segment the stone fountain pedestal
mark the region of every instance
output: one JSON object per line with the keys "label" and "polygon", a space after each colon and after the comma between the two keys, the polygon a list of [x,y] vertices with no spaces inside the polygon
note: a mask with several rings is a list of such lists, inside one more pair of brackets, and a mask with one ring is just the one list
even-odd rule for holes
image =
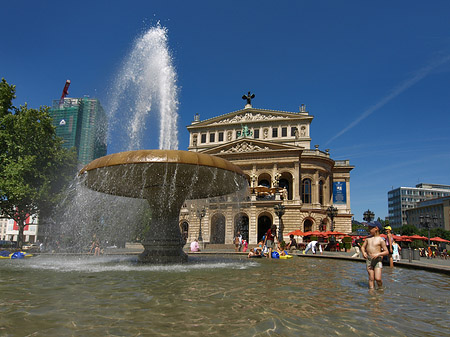
{"label": "stone fountain pedestal", "polygon": [[147,263],[177,263],[187,261],[187,255],[182,251],[183,243],[179,226],[179,212],[186,199],[200,199],[229,194],[248,187],[247,181],[241,169],[228,161],[221,158],[195,152],[175,150],[139,150],[118,153],[99,158],[84,167],[80,172],[86,186],[91,189],[100,192],[119,196],[146,199],[149,203],[152,215],[145,227],[145,236],[143,240],[144,251],[139,257],[139,261]]}

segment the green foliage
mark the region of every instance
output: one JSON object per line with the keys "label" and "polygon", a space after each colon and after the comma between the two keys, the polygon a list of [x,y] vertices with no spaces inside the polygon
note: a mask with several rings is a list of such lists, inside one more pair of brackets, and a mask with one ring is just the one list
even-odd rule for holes
{"label": "green foliage", "polygon": [[361,223],[357,221],[353,220],[352,223],[352,232],[354,232],[358,229],[365,229],[366,231],[367,227],[368,226],[366,226]]}
{"label": "green foliage", "polygon": [[37,109],[31,109],[26,105],[18,107],[13,106],[12,101],[15,97],[15,86],[8,84],[3,78],[0,87],[0,206],[1,212],[18,223],[19,227],[19,236],[18,243],[20,249],[23,243],[23,229],[27,215],[35,214],[46,217],[58,199],[58,194],[73,177],[76,169],[76,156],[74,152],[68,151],[62,147],[62,140],[56,136],[47,107],[41,107]]}
{"label": "green foliage", "polygon": [[409,235],[419,234],[419,229],[412,225],[405,225],[401,227],[400,227],[398,231],[396,229],[396,232],[399,232],[400,235],[406,235],[411,236]]}

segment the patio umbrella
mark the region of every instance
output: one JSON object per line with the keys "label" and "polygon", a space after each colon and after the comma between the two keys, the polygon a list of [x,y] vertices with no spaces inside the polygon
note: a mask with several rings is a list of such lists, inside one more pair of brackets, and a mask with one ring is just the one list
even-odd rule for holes
{"label": "patio umbrella", "polygon": [[394,240],[398,242],[405,242],[412,241],[407,237],[406,237],[398,235],[393,235]]}
{"label": "patio umbrella", "polygon": [[304,231],[303,233],[302,231],[298,229],[299,230],[295,230],[289,233],[287,234],[289,235],[302,236],[304,235]]}
{"label": "patio umbrella", "polygon": [[334,231],[328,231],[321,233],[324,235],[330,236],[332,235],[339,236],[343,235],[341,236],[347,235],[347,234],[336,231],[332,232]]}
{"label": "patio umbrella", "polygon": [[423,236],[415,235],[413,235],[408,237],[412,240],[427,240],[429,239]]}
{"label": "patio umbrella", "polygon": [[319,236],[324,236],[324,232],[316,231],[314,231],[310,233],[310,235]]}
{"label": "patio umbrella", "polygon": [[433,237],[435,238],[430,238],[430,241],[439,242],[443,242],[450,243],[450,241],[448,240],[443,239],[439,237]]}

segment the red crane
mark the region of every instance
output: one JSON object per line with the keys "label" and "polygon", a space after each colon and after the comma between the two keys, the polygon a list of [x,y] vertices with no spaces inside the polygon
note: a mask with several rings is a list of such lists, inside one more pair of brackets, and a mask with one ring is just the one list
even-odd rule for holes
{"label": "red crane", "polygon": [[60,105],[64,103],[64,98],[69,94],[68,90],[71,82],[69,81],[71,80],[67,80],[64,87],[60,100],[59,105],[60,103]]}

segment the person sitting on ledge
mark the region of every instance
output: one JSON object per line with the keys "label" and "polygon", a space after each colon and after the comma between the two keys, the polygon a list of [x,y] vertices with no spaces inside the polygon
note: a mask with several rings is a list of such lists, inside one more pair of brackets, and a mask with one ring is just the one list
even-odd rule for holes
{"label": "person sitting on ledge", "polygon": [[198,252],[200,251],[199,244],[197,239],[193,239],[195,240],[191,242],[190,248],[191,252]]}
{"label": "person sitting on ledge", "polygon": [[295,239],[293,234],[290,234],[290,241],[285,248],[286,250],[290,251],[297,250],[297,243]]}

